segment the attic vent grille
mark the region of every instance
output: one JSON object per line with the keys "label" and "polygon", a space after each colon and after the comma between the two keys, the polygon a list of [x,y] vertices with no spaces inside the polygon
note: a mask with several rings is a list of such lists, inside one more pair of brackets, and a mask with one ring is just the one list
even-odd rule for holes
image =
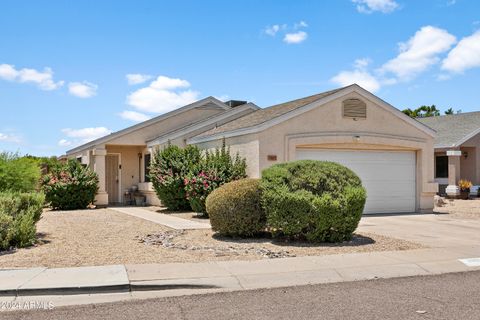
{"label": "attic vent grille", "polygon": [[343,117],[347,118],[360,119],[366,119],[366,103],[358,99],[348,99],[343,101]]}

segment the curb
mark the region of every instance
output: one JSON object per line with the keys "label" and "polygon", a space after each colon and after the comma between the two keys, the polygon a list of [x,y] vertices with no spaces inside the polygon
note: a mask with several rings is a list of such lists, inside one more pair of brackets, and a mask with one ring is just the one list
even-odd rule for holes
{"label": "curb", "polygon": [[138,291],[158,291],[163,290],[186,289],[218,289],[223,287],[213,285],[191,284],[122,284],[118,285],[98,286],[74,287],[41,288],[12,289],[6,290],[0,290],[0,297],[42,296],[43,295],[67,295],[90,294],[115,293],[122,293]]}

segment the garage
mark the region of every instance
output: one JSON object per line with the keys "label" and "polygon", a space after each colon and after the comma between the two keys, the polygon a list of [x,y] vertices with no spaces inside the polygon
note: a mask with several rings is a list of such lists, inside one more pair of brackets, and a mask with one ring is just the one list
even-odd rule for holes
{"label": "garage", "polygon": [[309,159],[314,160],[332,161],[342,164],[354,171],[361,179],[363,184],[367,191],[367,199],[365,207],[364,214],[385,213],[406,213],[415,212],[416,204],[416,155],[414,151],[388,151],[354,150],[316,149],[296,149],[296,159],[301,160]]}

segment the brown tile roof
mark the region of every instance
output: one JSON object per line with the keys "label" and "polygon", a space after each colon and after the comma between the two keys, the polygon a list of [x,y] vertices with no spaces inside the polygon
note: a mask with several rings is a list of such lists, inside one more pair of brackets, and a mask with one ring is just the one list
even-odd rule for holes
{"label": "brown tile roof", "polygon": [[227,132],[245,128],[253,127],[259,125],[297,109],[305,106],[313,102],[326,97],[346,88],[346,87],[336,89],[332,90],[306,97],[275,105],[265,108],[259,110],[240,118],[205,132],[195,137],[204,137]]}

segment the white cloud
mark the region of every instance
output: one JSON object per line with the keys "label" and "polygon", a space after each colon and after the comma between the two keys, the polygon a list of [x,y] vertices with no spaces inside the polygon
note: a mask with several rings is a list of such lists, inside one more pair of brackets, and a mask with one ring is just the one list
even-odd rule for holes
{"label": "white cloud", "polygon": [[306,40],[308,36],[309,35],[305,32],[303,31],[299,31],[294,33],[289,33],[285,34],[283,41],[289,44],[297,44],[302,42]]}
{"label": "white cloud", "polygon": [[70,94],[80,98],[89,98],[95,96],[98,88],[98,86],[92,83],[85,81],[81,82],[73,82],[69,83],[68,89]]}
{"label": "white cloud", "polygon": [[361,13],[371,13],[377,11],[384,13],[390,13],[394,11],[399,8],[399,5],[393,0],[352,0],[353,3],[356,4],[357,11]]}
{"label": "white cloud", "polygon": [[21,142],[21,138],[19,136],[12,134],[4,133],[0,132],[0,141],[4,142],[19,143]]}
{"label": "white cloud", "polygon": [[446,5],[449,6],[455,5],[456,4],[456,0],[447,0],[447,1]]}
{"label": "white cloud", "polygon": [[374,92],[378,91],[380,88],[380,84],[378,80],[374,76],[368,72],[363,70],[355,70],[351,71],[342,71],[330,80],[341,86],[347,86],[355,83],[359,85],[369,91]]}
{"label": "white cloud", "polygon": [[135,85],[143,83],[151,79],[152,77],[151,75],[141,74],[127,74],[126,76],[128,84],[131,85]]}
{"label": "white cloud", "polygon": [[412,37],[405,43],[399,43],[400,52],[398,56],[384,64],[379,71],[383,74],[388,73],[393,73],[399,80],[406,81],[410,80],[431,66],[439,62],[439,55],[444,52],[448,51],[456,41],[456,38],[445,30],[430,26],[424,26]]}
{"label": "white cloud", "polygon": [[58,143],[59,146],[64,147],[68,147],[72,145],[72,142],[68,140],[64,139],[61,139]]}
{"label": "white cloud", "polygon": [[190,87],[190,83],[186,80],[171,78],[164,76],[159,76],[156,80],[152,81],[149,86],[136,90],[127,96],[127,104],[128,104],[143,112],[164,113],[185,105],[189,104],[197,100],[199,96],[198,92],[190,90],[182,90]]}
{"label": "white cloud", "polygon": [[442,62],[442,69],[448,71],[457,73],[461,73],[468,69],[476,67],[480,67],[480,30],[469,36],[464,38],[458,43],[456,47],[451,50],[446,58]]}
{"label": "white cloud", "polygon": [[347,86],[355,83],[359,85],[369,91],[374,92],[378,91],[380,89],[381,85],[380,81],[373,75],[367,70],[368,65],[370,64],[371,60],[367,58],[364,58],[355,60],[354,65],[354,70],[350,71],[341,71],[329,81],[337,84],[341,86]]}
{"label": "white cloud", "polygon": [[123,119],[130,120],[136,122],[142,122],[147,120],[151,118],[147,115],[139,112],[126,110],[119,114]]}
{"label": "white cloud", "polygon": [[68,139],[61,139],[58,143],[59,146],[67,147],[74,146],[86,143],[109,134],[113,132],[105,127],[89,127],[91,128],[74,129],[70,128],[66,128],[61,130],[63,134],[65,134]]}
{"label": "white cloud", "polygon": [[269,26],[265,28],[264,33],[272,37],[276,35],[278,31],[280,31],[281,26],[277,24],[271,26]]}
{"label": "white cloud", "polygon": [[64,85],[64,81],[60,81],[56,82],[53,79],[53,73],[52,69],[47,67],[43,71],[39,71],[34,69],[26,68],[20,69],[16,69],[14,65],[4,64],[0,64],[0,78],[9,81],[13,81],[21,83],[31,83],[35,84],[42,90],[51,91],[59,88]]}
{"label": "white cloud", "polygon": [[299,22],[294,24],[294,29],[296,30],[301,28],[305,28],[308,27],[308,24],[304,21],[303,20]]}

